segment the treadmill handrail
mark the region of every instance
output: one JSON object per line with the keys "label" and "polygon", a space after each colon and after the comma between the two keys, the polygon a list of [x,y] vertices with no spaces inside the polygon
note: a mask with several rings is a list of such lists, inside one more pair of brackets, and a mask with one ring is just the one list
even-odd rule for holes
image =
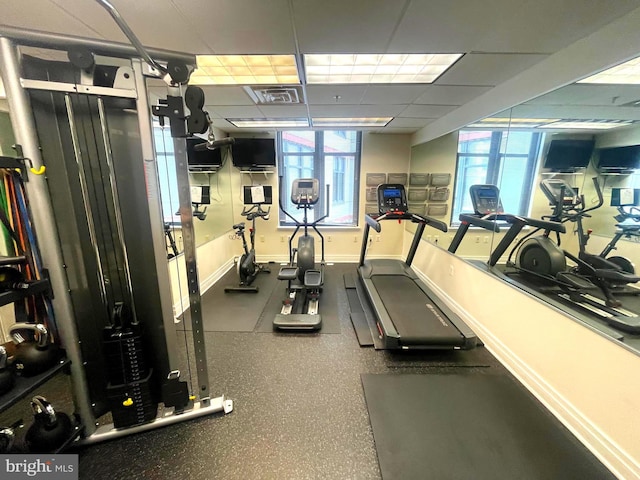
{"label": "treadmill handrail", "polygon": [[483,219],[492,221],[495,220],[502,220],[511,224],[522,223],[527,226],[531,226],[538,229],[542,229],[562,233],[566,233],[566,228],[564,224],[560,222],[550,221],[516,215],[500,213],[502,214],[492,214],[482,217]]}
{"label": "treadmill handrail", "polygon": [[381,232],[381,225],[378,221],[367,214],[365,214],[365,220],[368,225],[379,233]]}
{"label": "treadmill handrail", "polygon": [[460,214],[459,219],[460,221],[492,231],[496,233],[500,233],[500,228],[495,220],[490,220],[470,214]]}
{"label": "treadmill handrail", "polygon": [[409,212],[398,213],[392,212],[388,212],[374,219],[368,215],[365,215],[365,219],[367,223],[378,232],[382,231],[379,222],[382,220],[410,220],[415,223],[426,224],[443,232],[447,232],[448,230],[446,223],[431,217]]}

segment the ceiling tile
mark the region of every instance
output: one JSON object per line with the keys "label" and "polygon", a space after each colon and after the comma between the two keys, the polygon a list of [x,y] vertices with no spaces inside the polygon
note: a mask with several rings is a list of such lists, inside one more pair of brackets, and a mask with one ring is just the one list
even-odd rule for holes
{"label": "ceiling tile", "polygon": [[475,51],[496,52],[550,53],[561,49],[638,7],[638,1],[624,0],[614,2],[574,0],[538,0],[534,2],[521,2],[510,0],[457,0],[453,2],[446,0],[412,1],[397,29],[389,48],[391,52],[409,53],[424,50],[427,45],[430,52],[470,52]]}
{"label": "ceiling tile", "polygon": [[362,104],[410,104],[425,91],[426,85],[369,85],[361,101]]}
{"label": "ceiling tile", "polygon": [[240,86],[199,86],[203,89],[205,96],[205,105],[255,105],[247,93]]}
{"label": "ceiling tile", "polygon": [[460,85],[493,86],[497,85],[532,66],[547,57],[546,55],[524,54],[467,54],[456,63],[435,82],[440,85]]}
{"label": "ceiling tile", "polygon": [[[100,38],[99,30],[91,27],[88,22],[82,21],[81,17],[71,14],[69,10],[60,8],[57,4],[50,0],[26,0],[17,2],[2,2],[2,24],[42,31],[75,35],[93,38]],[[90,5],[89,9],[94,15],[102,10],[95,2],[83,2]],[[125,37],[121,33],[118,38],[121,42]],[[106,12],[107,19],[113,22]]]}
{"label": "ceiling tile", "polygon": [[292,0],[295,25],[301,53],[371,53],[384,52],[403,9],[404,2],[383,0],[324,0],[320,3],[316,0]]}
{"label": "ceiling tile", "polygon": [[635,102],[640,100],[640,85],[604,85],[582,84],[574,84],[556,90],[552,92],[529,101],[525,104],[556,105],[581,105],[610,106],[623,105]]}
{"label": "ceiling tile", "polygon": [[[207,53],[209,49],[199,36],[192,24],[187,21],[171,0],[138,0],[134,2],[126,0],[112,0],[111,2],[125,21],[142,43],[146,46],[193,53]],[[78,0],[53,0],[60,6],[72,15],[88,25],[107,39],[129,43],[107,11],[94,1]],[[23,8],[25,4],[30,3],[34,0],[27,0],[20,3]],[[70,27],[66,33],[77,35]]]}
{"label": "ceiling tile", "polygon": [[[322,104],[328,105],[351,104],[359,104],[367,88],[367,85],[307,85],[306,88],[307,99],[309,104],[321,105]],[[337,100],[336,96],[341,96]]]}
{"label": "ceiling tile", "polygon": [[267,118],[290,118],[307,117],[307,107],[304,105],[261,105],[258,107],[266,119]]}
{"label": "ceiling tile", "polygon": [[490,90],[493,87],[461,86],[435,85],[428,85],[423,94],[411,103],[418,104],[447,105],[462,105]]}
{"label": "ceiling tile", "polygon": [[[294,37],[287,0],[245,0],[241,1],[231,0],[197,0],[183,1],[171,0],[186,18],[205,43],[212,49],[212,53],[223,54],[278,54],[295,53]],[[196,51],[192,53],[205,53]]]}
{"label": "ceiling tile", "polygon": [[209,112],[214,114],[220,118],[263,118],[264,116],[257,106],[208,106]]}
{"label": "ceiling tile", "polygon": [[403,117],[420,118],[438,118],[451,112],[457,108],[457,106],[435,105],[409,105],[399,116]]}
{"label": "ceiling tile", "polygon": [[406,105],[309,105],[310,113],[312,117],[382,117],[395,116],[405,109]]}
{"label": "ceiling tile", "polygon": [[626,120],[640,120],[640,108],[635,107],[599,106],[571,105],[560,106],[558,105],[525,105],[516,106],[512,110],[512,116],[523,118],[549,118],[572,119],[584,119],[582,120],[597,119]]}
{"label": "ceiling tile", "polygon": [[396,117],[385,127],[404,128],[421,128],[435,120],[436,119],[420,118],[412,118]]}

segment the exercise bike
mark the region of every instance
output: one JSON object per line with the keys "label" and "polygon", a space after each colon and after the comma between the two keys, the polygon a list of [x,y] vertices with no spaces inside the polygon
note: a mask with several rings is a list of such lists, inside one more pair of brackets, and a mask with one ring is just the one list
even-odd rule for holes
{"label": "exercise bike", "polygon": [[[617,208],[618,214],[614,217],[616,221],[616,232],[612,239],[603,249],[599,256],[619,266],[623,271],[631,274],[635,274],[635,267],[633,263],[625,257],[619,255],[609,256],[611,252],[616,250],[618,241],[623,238],[636,241],[640,236],[640,210],[637,206],[640,202],[640,189],[632,189],[612,188],[611,199],[610,205]],[[622,190],[633,190],[633,199],[625,199]],[[591,232],[588,229],[587,234],[587,239]]]}
{"label": "exercise bike", "polygon": [[[255,252],[256,219],[261,218],[264,220],[269,220],[270,206],[266,211],[262,209],[262,205],[266,203],[271,203],[271,186],[261,187],[245,187],[244,192],[244,200],[245,204],[251,204],[250,208],[243,207],[242,216],[246,217],[248,221],[252,222],[252,227],[249,229],[250,249],[247,243],[245,233],[245,223],[243,222],[233,225],[233,229],[236,230],[235,235],[241,238],[244,252],[237,263],[237,271],[239,278],[239,286],[225,287],[225,293],[236,292],[257,293],[260,287],[251,285],[259,273],[270,273],[270,269],[257,263]],[[259,195],[259,198],[252,199],[252,191],[254,196]]]}
{"label": "exercise bike", "polygon": [[[317,330],[321,328],[322,321],[318,306],[320,296],[324,282],[324,238],[317,228],[317,224],[329,216],[328,200],[329,196],[329,185],[327,185],[326,204],[326,213],[312,222],[308,222],[308,211],[313,209],[319,200],[319,180],[314,178],[295,179],[292,184],[291,201],[299,209],[303,210],[303,221],[299,220],[287,212],[283,204],[282,175],[279,179],[279,206],[281,211],[297,225],[289,240],[289,263],[280,269],[277,279],[287,281],[286,294],[281,311],[272,322],[275,329],[286,330]],[[314,237],[309,234],[309,227],[315,231],[321,240],[321,261],[318,269],[315,263],[315,248]],[[298,238],[297,248],[293,248],[293,241],[302,226],[304,234]]]}

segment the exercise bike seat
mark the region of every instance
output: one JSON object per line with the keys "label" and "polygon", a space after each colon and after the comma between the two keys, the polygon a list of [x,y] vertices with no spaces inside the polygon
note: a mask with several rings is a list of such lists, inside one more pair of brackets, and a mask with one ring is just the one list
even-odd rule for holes
{"label": "exercise bike seat", "polygon": [[306,270],[304,277],[304,283],[305,287],[319,287],[323,285],[322,272],[319,270]]}
{"label": "exercise bike seat", "polygon": [[617,283],[636,283],[640,281],[640,277],[620,270],[602,269],[597,269],[594,271],[594,275],[599,278]]}
{"label": "exercise bike seat", "polygon": [[298,276],[299,271],[298,268],[299,267],[285,266],[280,268],[278,275],[278,279],[281,280],[294,281]]}
{"label": "exercise bike seat", "polygon": [[245,224],[244,222],[240,222],[242,223],[235,224],[231,227],[236,230],[240,229],[244,229],[245,228]]}

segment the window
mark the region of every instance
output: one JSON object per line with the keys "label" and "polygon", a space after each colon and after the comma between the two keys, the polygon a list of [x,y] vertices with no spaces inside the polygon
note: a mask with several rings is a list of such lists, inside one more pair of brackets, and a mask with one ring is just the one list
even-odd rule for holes
{"label": "window", "polygon": [[[321,187],[320,200],[308,214],[308,220],[313,221],[326,213],[326,201],[330,200],[329,217],[322,222],[326,225],[356,226],[358,217],[358,193],[361,147],[361,132],[345,130],[337,131],[279,131],[277,136],[279,171],[282,175],[283,203],[288,213],[301,221],[304,213],[291,202],[291,185],[295,178],[318,178]],[[280,225],[292,225],[290,219],[280,212]],[[326,185],[330,185],[330,193],[327,197]]]}
{"label": "window", "polygon": [[543,134],[535,132],[479,131],[460,131],[458,143],[456,182],[455,181],[454,202],[452,210],[452,225],[459,225],[459,213],[468,213],[473,211],[469,191],[470,186],[476,184],[493,184],[499,186],[501,198],[505,212],[527,216],[530,204],[537,159]]}
{"label": "window", "polygon": [[170,128],[164,127],[154,126],[153,130],[157,161],[158,175],[164,223],[180,223],[180,216],[175,214],[179,209],[179,197],[177,185],[175,161],[173,138],[171,136]]}

